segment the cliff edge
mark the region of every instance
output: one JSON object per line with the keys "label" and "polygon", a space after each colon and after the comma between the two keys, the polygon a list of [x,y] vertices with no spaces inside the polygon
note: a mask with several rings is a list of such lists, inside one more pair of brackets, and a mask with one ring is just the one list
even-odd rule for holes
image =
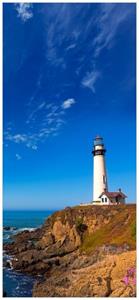
{"label": "cliff edge", "polygon": [[14,269],[28,274],[39,275],[40,279],[36,281],[33,290],[33,297],[85,297],[89,296],[94,297],[124,297],[135,296],[134,270],[136,263],[135,221],[136,219],[136,207],[133,203],[132,205],[102,206],[79,206],[71,208],[69,207],[55,213],[46,220],[42,227],[31,232],[27,231],[17,234],[14,238],[12,243],[4,246],[7,253],[13,256],[12,264]]}

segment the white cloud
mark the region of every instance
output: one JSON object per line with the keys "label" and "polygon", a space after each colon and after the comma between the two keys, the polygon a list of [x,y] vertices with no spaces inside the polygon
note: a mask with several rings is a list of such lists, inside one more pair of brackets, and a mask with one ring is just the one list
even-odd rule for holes
{"label": "white cloud", "polygon": [[[116,43],[117,37],[125,22],[129,21],[130,16],[134,13],[134,7],[125,3],[119,3],[121,4],[113,3],[100,3],[98,7],[97,14],[93,16],[94,20],[89,18],[88,25],[86,31],[86,36],[91,31],[94,25],[96,34],[93,36],[92,43],[89,44],[91,56],[90,57],[90,63],[92,66],[92,71],[85,74],[81,82],[82,86],[87,87],[91,89],[94,94],[95,92],[95,87],[96,83],[101,77],[102,72],[98,71],[96,67],[98,61],[101,53],[104,49],[108,49],[112,48],[115,43]],[[76,71],[77,76],[81,72],[84,65],[84,60],[83,62]],[[91,67],[89,65],[89,70]]]}
{"label": "white cloud", "polygon": [[45,105],[45,101],[44,101],[38,106],[38,110],[42,109],[42,107],[43,109]]}
{"label": "white cloud", "polygon": [[97,79],[101,77],[101,72],[100,72],[96,70],[93,71],[89,73],[90,72],[88,72],[85,77],[84,77],[82,81],[82,85],[91,89],[94,94],[95,92],[95,86],[97,80],[99,80]]}
{"label": "white cloud", "polygon": [[129,6],[125,3],[118,4],[114,3],[102,3],[104,4],[100,4],[100,12],[98,15],[97,21],[98,33],[94,39],[93,41],[93,45],[95,49],[94,53],[94,57],[98,57],[103,49],[106,48],[110,48],[112,47],[119,28],[123,23],[132,13],[132,9],[130,5]]}
{"label": "white cloud", "polygon": [[28,137],[24,134],[20,134],[12,135],[9,133],[6,135],[6,139],[9,140],[16,142],[14,143],[26,142],[27,138]]}
{"label": "white cloud", "polygon": [[45,109],[46,103],[45,105],[45,101],[44,101],[36,107],[35,108],[32,112],[31,110],[31,113],[29,115],[27,121],[26,119],[26,124],[30,124],[29,123],[36,120],[36,116],[38,116],[38,111],[42,111],[40,110]]}
{"label": "white cloud", "polygon": [[75,48],[76,46],[75,42],[74,44],[69,45],[66,49],[67,51]]}
{"label": "white cloud", "polygon": [[[65,69],[68,65],[67,56],[68,50],[75,48],[78,44],[79,39],[82,32],[82,28],[80,28],[82,25],[83,11],[83,7],[78,5],[78,8],[73,9],[73,6],[69,3],[58,3],[56,6],[53,2],[50,9],[44,9],[43,13],[46,26],[46,57],[50,64],[51,64],[56,67],[61,67],[59,68]],[[61,55],[61,51],[59,51],[62,47],[63,51],[66,55]],[[47,13],[47,17],[46,19],[46,15]]]}
{"label": "white cloud", "polygon": [[71,98],[66,100],[62,103],[61,107],[64,109],[64,110],[70,108],[74,103],[75,105],[76,100],[75,102],[75,99]]}
{"label": "white cloud", "polygon": [[17,3],[16,5],[15,3],[15,8],[18,14],[17,16],[24,22],[25,22],[32,18],[33,16],[33,14],[32,9],[33,5],[29,3]]}
{"label": "white cloud", "polygon": [[33,145],[32,148],[33,150],[37,150],[39,148],[35,145]]}
{"label": "white cloud", "polygon": [[17,160],[21,160],[23,158],[18,154],[16,154],[16,158]]}
{"label": "white cloud", "polygon": [[[25,123],[27,127],[26,130],[27,133],[19,133],[19,132],[15,134],[14,130],[15,129],[8,126],[7,130],[4,133],[4,140],[7,144],[8,142],[12,142],[16,144],[21,144],[28,148],[33,150],[37,150],[38,148],[39,143],[43,142],[50,136],[57,136],[62,126],[65,122],[64,118],[65,114],[65,110],[75,103],[75,99],[66,99],[62,104],[56,105],[54,103],[50,103],[46,104],[46,102],[42,102],[34,108],[32,114],[31,111],[28,117],[27,116],[27,120]],[[34,120],[38,120],[35,122],[34,124]],[[18,155],[17,157],[16,155],[17,159],[19,159]]]}
{"label": "white cloud", "polygon": [[[17,144],[23,144],[28,147],[31,148],[36,145],[37,139],[36,135],[17,133],[19,134],[13,134],[11,130],[7,131],[4,132],[4,137],[5,141],[8,141],[13,142]],[[17,159],[19,158],[16,155]]]}

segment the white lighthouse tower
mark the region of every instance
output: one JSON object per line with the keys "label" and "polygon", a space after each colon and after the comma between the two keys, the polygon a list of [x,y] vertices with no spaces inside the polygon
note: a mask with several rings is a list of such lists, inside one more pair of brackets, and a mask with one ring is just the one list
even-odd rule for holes
{"label": "white lighthouse tower", "polygon": [[106,150],[103,143],[103,138],[96,136],[96,137],[94,140],[94,145],[92,153],[93,153],[94,161],[94,165],[93,184],[93,201],[94,203],[98,201],[100,196],[104,191],[107,192],[108,190],[107,178],[105,160],[105,154]]}

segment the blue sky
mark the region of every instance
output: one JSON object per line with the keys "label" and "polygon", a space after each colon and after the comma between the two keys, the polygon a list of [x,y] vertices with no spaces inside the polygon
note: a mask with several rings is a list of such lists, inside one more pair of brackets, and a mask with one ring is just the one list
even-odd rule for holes
{"label": "blue sky", "polygon": [[52,3],[28,4],[21,3],[11,4],[3,4],[3,74],[4,84],[3,88],[4,122],[4,209],[51,209],[75,205],[82,202],[88,202],[92,200],[92,183],[93,163],[91,151],[94,137],[98,134],[103,136],[107,150],[106,158],[109,191],[115,191],[120,187],[128,196],[128,202],[134,202],[136,198],[135,176],[136,172],[136,59],[136,8],[135,4],[88,3],[84,4]]}

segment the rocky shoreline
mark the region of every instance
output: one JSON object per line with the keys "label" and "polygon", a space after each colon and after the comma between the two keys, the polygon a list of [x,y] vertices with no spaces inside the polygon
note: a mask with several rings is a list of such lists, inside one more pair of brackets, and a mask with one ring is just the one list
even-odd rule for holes
{"label": "rocky shoreline", "polygon": [[8,231],[18,230],[17,229],[17,228],[13,226],[5,226],[4,225],[3,230]]}
{"label": "rocky shoreline", "polygon": [[33,290],[34,297],[104,297],[120,297],[135,296],[135,284],[130,279],[130,285],[125,283],[123,279],[129,269],[135,267],[136,263],[136,247],[134,230],[134,226],[136,215],[136,205],[120,205],[112,207],[82,206],[70,208],[66,208],[55,213],[46,220],[42,227],[32,231],[26,230],[15,235],[12,242],[4,245],[4,249],[8,255],[12,256],[12,267],[17,271],[34,276],[39,275],[40,280],[35,283]]}

